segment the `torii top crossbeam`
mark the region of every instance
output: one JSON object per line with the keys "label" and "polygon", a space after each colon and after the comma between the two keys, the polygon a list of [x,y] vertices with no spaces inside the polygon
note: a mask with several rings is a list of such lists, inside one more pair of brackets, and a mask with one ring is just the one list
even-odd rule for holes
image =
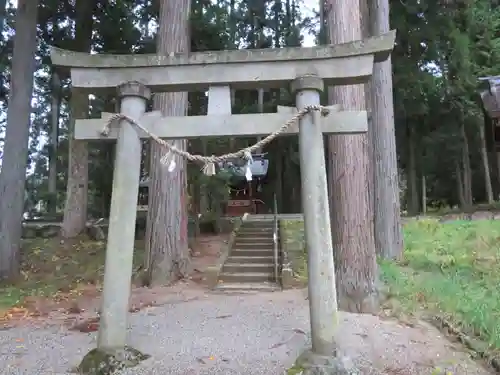
{"label": "torii top crossbeam", "polygon": [[173,54],[169,56],[145,55],[120,55],[79,53],[51,47],[51,62],[56,66],[71,68],[72,87],[92,91],[115,88],[126,81],[137,81],[147,86],[154,92],[205,91],[212,85],[228,85],[234,88],[256,89],[261,88],[282,87],[298,76],[313,74],[323,78],[326,85],[336,85],[362,83],[368,81],[373,69],[373,62],[382,61],[388,58],[394,46],[396,32],[392,31],[384,35],[344,44],[309,47],[198,52],[185,54]]}

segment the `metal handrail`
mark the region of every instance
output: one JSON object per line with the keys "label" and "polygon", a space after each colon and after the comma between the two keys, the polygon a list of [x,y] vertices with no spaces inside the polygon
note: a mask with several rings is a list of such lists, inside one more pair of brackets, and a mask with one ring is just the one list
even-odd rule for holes
{"label": "metal handrail", "polygon": [[274,223],[273,232],[273,236],[274,264],[274,272],[275,280],[277,283],[279,279],[278,274],[278,221],[277,202],[277,198],[276,193],[274,193],[273,200],[273,215],[274,215],[273,219]]}

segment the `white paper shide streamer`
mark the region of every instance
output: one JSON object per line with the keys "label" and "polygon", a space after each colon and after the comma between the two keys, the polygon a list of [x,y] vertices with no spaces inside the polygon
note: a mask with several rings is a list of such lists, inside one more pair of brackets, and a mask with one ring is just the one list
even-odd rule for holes
{"label": "white paper shide streamer", "polygon": [[251,165],[253,162],[253,158],[250,151],[246,151],[245,154],[244,158],[246,159],[247,163],[246,162],[245,176],[247,181],[252,181],[253,176],[251,170]]}
{"label": "white paper shide streamer", "polygon": [[161,163],[165,165],[168,165],[167,170],[170,173],[174,172],[176,168],[175,155],[170,151],[169,151],[164,155],[163,155],[161,159]]}

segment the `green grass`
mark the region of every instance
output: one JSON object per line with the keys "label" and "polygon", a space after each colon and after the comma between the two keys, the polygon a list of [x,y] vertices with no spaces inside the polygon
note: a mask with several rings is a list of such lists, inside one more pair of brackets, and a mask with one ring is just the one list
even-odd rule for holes
{"label": "green grass", "polygon": [[491,349],[500,350],[500,221],[462,221],[443,223],[431,219],[418,221],[412,221],[405,226],[405,247],[404,260],[398,263],[390,262],[381,262],[381,277],[389,288],[390,295],[394,297],[406,312],[444,316],[468,334],[476,337],[489,344]]}
{"label": "green grass", "polygon": [[[463,214],[464,212],[463,208],[459,207],[454,207],[444,206],[442,207],[428,207],[426,215],[429,216],[441,216],[451,214]],[[482,203],[471,206],[468,211],[470,213],[481,211],[489,211],[496,212],[500,210],[500,202],[496,201],[495,203],[489,204]]]}
{"label": "green grass", "polygon": [[[489,220],[461,221],[441,223],[436,219],[412,220],[404,226],[405,243],[404,260],[397,262],[380,261],[381,279],[385,282],[390,296],[389,306],[400,312],[421,317],[444,317],[474,339],[485,342],[491,350],[500,351],[500,221]],[[290,238],[284,240],[293,244],[292,249],[303,248],[303,223],[299,221],[291,221],[283,225],[287,231],[282,230],[281,235],[289,233]],[[294,270],[298,279],[307,280],[306,254],[297,250],[292,254],[295,260]]]}

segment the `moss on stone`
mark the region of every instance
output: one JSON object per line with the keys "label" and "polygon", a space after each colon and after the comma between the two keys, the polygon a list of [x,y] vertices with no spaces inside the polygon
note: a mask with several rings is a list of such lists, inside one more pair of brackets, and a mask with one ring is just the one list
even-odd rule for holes
{"label": "moss on stone", "polygon": [[301,366],[297,364],[294,365],[294,366],[287,370],[287,375],[300,375],[304,372],[304,368]]}
{"label": "moss on stone", "polygon": [[77,373],[84,375],[112,375],[123,369],[133,367],[150,357],[150,355],[145,354],[134,348],[126,346],[126,347],[118,349],[93,349],[86,354],[77,368]]}

